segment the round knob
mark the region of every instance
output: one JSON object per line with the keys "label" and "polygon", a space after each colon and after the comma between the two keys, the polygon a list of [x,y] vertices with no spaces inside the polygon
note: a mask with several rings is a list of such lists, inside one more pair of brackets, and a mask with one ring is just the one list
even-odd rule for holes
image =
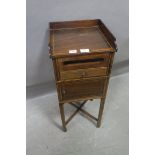
{"label": "round knob", "polygon": [[62,92],[64,94],[66,94],[66,90],[63,89]]}
{"label": "round knob", "polygon": [[86,76],[86,72],[82,72],[82,77]]}

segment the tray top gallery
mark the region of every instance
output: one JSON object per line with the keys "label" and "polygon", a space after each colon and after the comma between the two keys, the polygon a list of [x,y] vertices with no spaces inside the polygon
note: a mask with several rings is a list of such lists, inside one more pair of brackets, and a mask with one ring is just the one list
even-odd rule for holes
{"label": "tray top gallery", "polygon": [[81,54],[80,48],[81,49],[86,49],[86,53],[103,52],[108,51],[114,52],[114,49],[112,44],[111,46],[111,41],[115,40],[114,36],[111,35],[110,37],[114,40],[108,40],[106,35],[107,31],[106,29],[103,29],[103,23],[99,20],[82,20],[80,21],[58,22],[51,22],[49,26],[50,30],[50,38],[49,43],[50,53],[52,57],[57,57],[70,56],[71,52],[75,57],[76,53],[77,55]]}

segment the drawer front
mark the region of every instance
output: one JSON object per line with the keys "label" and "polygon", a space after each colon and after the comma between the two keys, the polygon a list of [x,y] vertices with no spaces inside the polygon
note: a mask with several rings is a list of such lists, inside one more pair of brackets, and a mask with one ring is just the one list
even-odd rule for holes
{"label": "drawer front", "polygon": [[79,69],[84,69],[88,68],[92,67],[90,68],[103,67],[108,67],[110,62],[110,53],[103,53],[105,54],[91,55],[84,55],[72,57],[64,58],[60,58],[58,61],[59,67],[61,72],[62,71],[72,70]]}
{"label": "drawer front", "polygon": [[62,101],[69,100],[81,99],[90,97],[99,97],[103,96],[103,92],[104,92],[106,78],[95,78],[91,79],[87,79],[71,81],[66,81],[62,83],[59,83],[58,86],[60,96],[60,100]]}
{"label": "drawer front", "polygon": [[94,68],[82,69],[72,70],[66,71],[62,71],[60,72],[60,76],[61,80],[74,79],[82,78],[93,77],[100,76],[104,76],[108,74],[108,68],[106,67],[100,67],[98,68]]}

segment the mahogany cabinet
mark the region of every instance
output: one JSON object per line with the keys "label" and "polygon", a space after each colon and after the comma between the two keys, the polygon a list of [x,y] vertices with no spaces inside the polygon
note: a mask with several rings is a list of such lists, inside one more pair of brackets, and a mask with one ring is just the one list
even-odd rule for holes
{"label": "mahogany cabinet", "polygon": [[[100,127],[103,110],[108,86],[109,79],[115,53],[117,51],[117,47],[115,43],[116,39],[100,19],[93,20],[66,21],[62,22],[49,22],[49,55],[52,60],[54,68],[58,97],[61,117],[64,131],[67,131],[66,127],[67,123],[71,120],[76,113],[80,111],[97,121],[97,127]],[[97,98],[101,99],[100,104],[98,118],[95,117],[88,112],[82,109],[82,106],[89,100],[97,99]],[[78,109],[74,112],[66,121],[64,111],[64,106],[66,103],[70,104]]]}

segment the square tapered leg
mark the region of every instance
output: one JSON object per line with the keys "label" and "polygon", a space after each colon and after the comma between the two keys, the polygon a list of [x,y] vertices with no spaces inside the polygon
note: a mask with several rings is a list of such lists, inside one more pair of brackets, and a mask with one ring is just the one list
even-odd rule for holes
{"label": "square tapered leg", "polygon": [[98,129],[101,125],[101,123],[103,112],[105,100],[105,98],[101,98],[100,104],[98,118],[97,125]]}
{"label": "square tapered leg", "polygon": [[67,130],[65,120],[64,107],[64,103],[59,103],[59,105],[61,117],[63,128],[66,133]]}

